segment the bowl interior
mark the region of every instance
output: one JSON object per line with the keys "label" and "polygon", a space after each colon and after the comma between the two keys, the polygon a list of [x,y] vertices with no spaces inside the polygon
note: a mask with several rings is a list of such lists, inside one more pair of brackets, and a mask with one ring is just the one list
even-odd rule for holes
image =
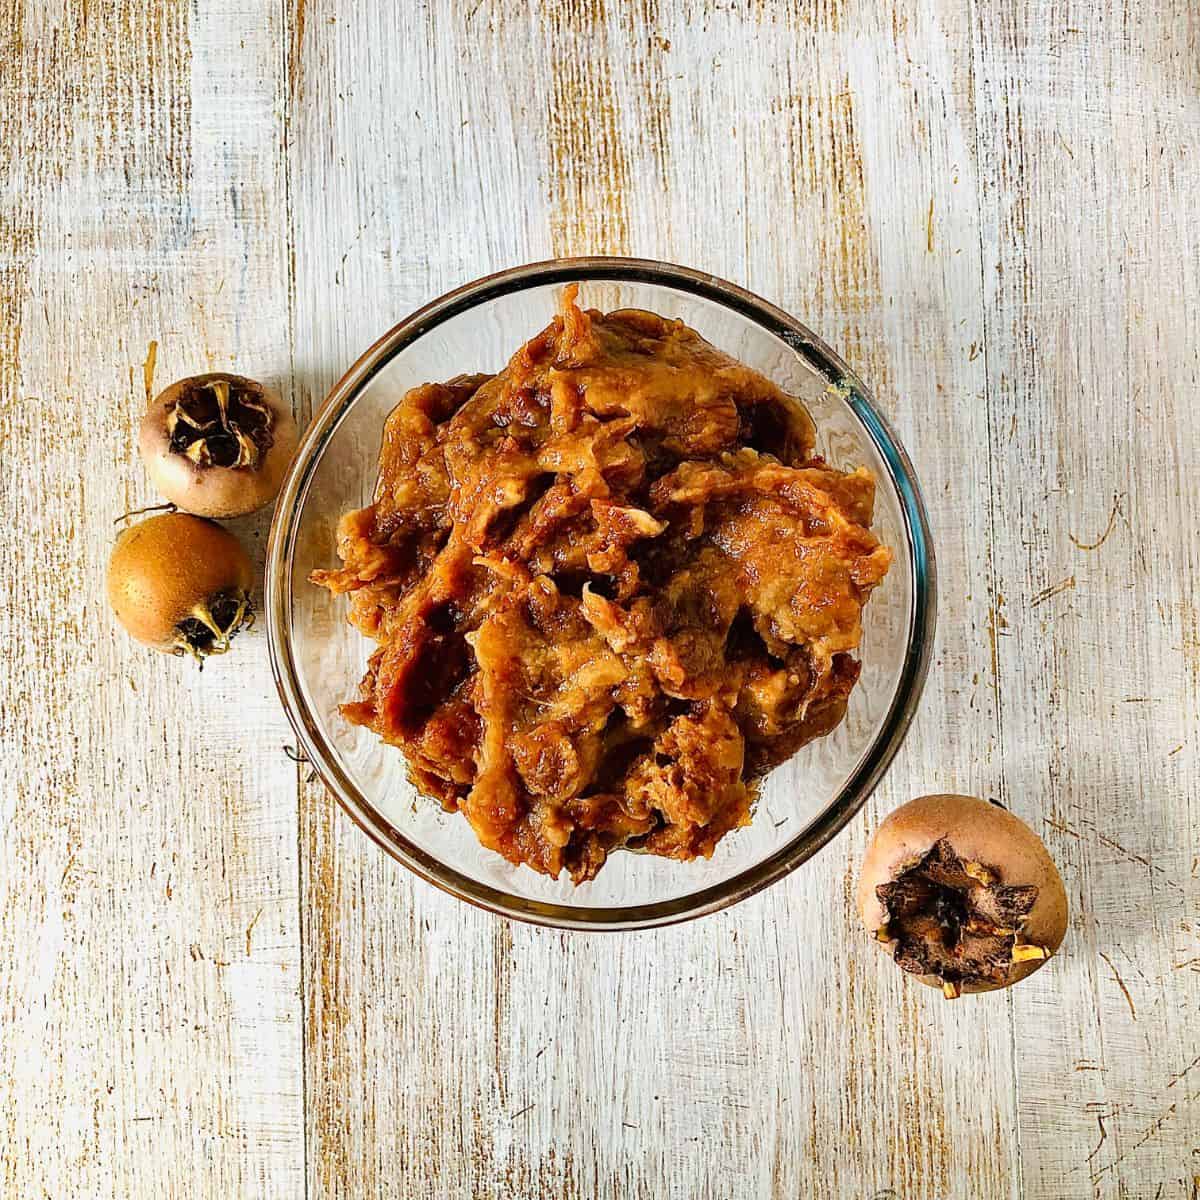
{"label": "bowl interior", "polygon": [[818,426],[818,451],[839,468],[867,465],[878,479],[875,531],[894,551],[894,565],[865,610],[861,679],[851,698],[847,718],[832,735],[811,744],[767,778],[750,827],[728,834],[710,860],[680,863],[631,852],[615,852],[594,881],[578,887],[511,864],[480,846],[465,819],[416,794],[407,780],[402,753],[340,717],[337,706],[354,696],[372,645],[346,622],[346,603],[307,582],[312,569],[336,566],[335,534],[342,512],[371,502],[382,423],[407,388],[463,373],[499,370],[518,346],[546,324],[556,308],[560,282],[535,282],[444,311],[381,346],[377,359],[347,377],[317,421],[286,490],[272,541],[272,647],[289,711],[308,752],[325,781],[367,831],[425,876],[465,897],[514,915],[561,924],[644,924],[689,915],[746,894],[799,861],[797,850],[823,820],[832,834],[858,808],[872,784],[872,766],[912,708],[914,633],[923,582],[922,545],[914,546],[913,514],[920,504],[884,429],[876,424],[855,380],[797,335],[688,287],[635,279],[583,279],[580,305],[604,309],[635,306],[682,319],[722,350],[757,369],[806,402]]}

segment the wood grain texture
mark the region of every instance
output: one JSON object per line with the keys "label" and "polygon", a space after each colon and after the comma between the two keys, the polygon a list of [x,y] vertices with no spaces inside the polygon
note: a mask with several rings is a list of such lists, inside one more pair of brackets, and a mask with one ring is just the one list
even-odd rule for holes
{"label": "wood grain texture", "polygon": [[[978,9],[975,49],[980,107],[981,244],[985,274],[985,319],[1000,734],[1005,766],[999,794],[1012,809],[1040,827],[1063,868],[1074,907],[1068,969],[1037,976],[1014,994],[1022,1153],[1027,1190],[1036,1195],[1194,1196],[1200,1169],[1200,1079],[1189,1069],[1200,1054],[1197,911],[1195,536],[1200,510],[1195,402],[1200,375],[1200,318],[1185,297],[1200,279],[1200,203],[1191,181],[1200,162],[1200,29],[1194,5],[1066,7],[1034,3]],[[1035,604],[1048,587],[1066,578],[1074,585]]]}
{"label": "wood grain texture", "polygon": [[[216,2],[158,5],[0,0],[0,443],[7,453],[0,563],[13,594],[3,613],[0,972],[0,1196],[195,1196],[565,1198],[1194,1198],[1200,1166],[1196,799],[1200,618],[1193,592],[1200,507],[1194,404],[1200,381],[1200,21],[1188,0],[1154,6],[901,0],[547,0]],[[432,891],[382,855],[275,750],[287,740],[257,631],[201,675],[133,651],[94,600],[117,513],[152,500],[130,448],[148,343],[158,341],[158,380],[224,364],[283,383],[304,414],[369,342],[419,303],[487,271],[556,254],[602,252],[661,256],[745,283],[818,329],[871,382],[915,460],[932,510],[942,585],[936,657],[917,723],[886,781],[852,828],[794,877],[732,911],[668,931],[593,938],[507,925]],[[1063,956],[1012,993],[951,1004],[904,981],[854,926],[853,868],[882,813],[932,789],[996,796],[1040,829],[1064,869],[1074,913]],[[260,547],[263,519],[237,528]]]}
{"label": "wood grain texture", "polygon": [[[287,739],[266,666],[264,635],[256,631],[204,671],[137,649],[112,624],[103,602],[103,573],[119,514],[154,500],[132,446],[145,398],[142,364],[155,340],[159,381],[226,365],[274,379],[288,377],[287,258],[279,105],[283,81],[279,13],[228,4],[142,6],[8,1],[0,11],[4,46],[0,127],[3,197],[0,237],[0,307],[4,322],[0,440],[5,452],[0,568],[9,590],[0,618],[6,650],[0,686],[3,759],[0,813],[0,1194],[6,1197],[300,1196],[304,1178],[297,888],[295,769],[277,750]],[[246,520],[238,530],[258,548],[265,523]]]}

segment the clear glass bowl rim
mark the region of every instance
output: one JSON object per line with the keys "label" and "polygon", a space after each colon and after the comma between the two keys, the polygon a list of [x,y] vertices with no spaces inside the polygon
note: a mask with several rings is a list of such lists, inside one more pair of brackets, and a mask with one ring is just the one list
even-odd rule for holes
{"label": "clear glass bowl rim", "polygon": [[[366,351],[334,386],[309,425],[280,492],[268,542],[264,593],[271,667],[281,701],[301,747],[323,783],[358,827],[384,850],[424,880],[453,895],[501,916],[556,928],[582,930],[633,930],[665,925],[709,914],[749,897],[787,875],[825,846],[862,807],[899,749],[915,713],[928,671],[936,621],[936,564],[925,506],[909,457],[864,384],[833,349],[798,320],[753,293],[710,274],[659,261],[638,258],[590,256],[536,262],[487,275],[448,292],[403,319]],[[886,465],[900,500],[912,570],[912,610],[900,681],[888,713],[866,755],[836,797],[810,825],[774,854],[719,884],[670,900],[632,906],[580,908],[519,897],[473,880],[412,843],[380,815],[341,768],[303,697],[291,644],[291,581],[299,520],[313,475],[325,448],[364,386],[399,352],[441,322],[492,299],[532,287],[590,280],[651,283],[703,297],[748,318],[788,344],[841,390]]]}

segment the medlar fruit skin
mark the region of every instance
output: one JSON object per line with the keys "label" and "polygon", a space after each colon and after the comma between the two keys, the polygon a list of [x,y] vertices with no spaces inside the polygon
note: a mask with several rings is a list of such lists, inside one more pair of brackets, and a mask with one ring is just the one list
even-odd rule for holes
{"label": "medlar fruit skin", "polygon": [[108,600],[119,622],[136,641],[169,654],[179,650],[179,624],[193,615],[198,605],[207,607],[215,596],[249,594],[254,580],[253,564],[239,541],[231,533],[210,521],[178,512],[148,518],[122,531],[111,554],[106,583]]}
{"label": "medlar fruit skin", "polygon": [[[206,517],[227,518],[248,514],[271,502],[278,493],[297,446],[298,434],[294,419],[277,391],[248,378],[225,372],[215,372],[185,378],[170,385],[155,398],[144,415],[139,432],[138,450],[157,489],[165,498],[187,512]],[[255,465],[227,467],[211,464],[198,464],[171,446],[170,415],[180,400],[217,380],[229,383],[231,389],[251,396],[271,411],[270,442]]]}
{"label": "medlar fruit skin", "polygon": [[[1047,959],[1012,963],[1006,981],[997,983],[963,981],[960,986],[963,993],[991,991],[1008,987],[1035,972],[1059,947],[1067,929],[1068,903],[1060,873],[1041,840],[1027,824],[1005,809],[968,795],[937,794],[916,798],[892,812],[875,832],[866,852],[859,877],[857,904],[863,923],[873,934],[886,925],[888,913],[876,893],[877,886],[891,882],[929,853],[939,839],[947,838],[960,858],[996,870],[1002,885],[1035,885],[1038,890],[1037,898],[1021,928],[1021,941],[1046,948]],[[922,983],[941,989],[944,981],[936,975],[915,975]],[[897,942],[877,943],[894,957]]]}

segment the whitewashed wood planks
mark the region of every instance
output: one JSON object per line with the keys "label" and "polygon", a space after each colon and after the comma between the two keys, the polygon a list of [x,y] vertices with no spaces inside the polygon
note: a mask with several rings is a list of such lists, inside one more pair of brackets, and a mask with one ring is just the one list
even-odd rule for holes
{"label": "whitewashed wood planks", "polygon": [[[1194,736],[1200,693],[1195,573],[1198,244],[1199,24],[1189,6],[883,3],[515,2],[212,4],[158,10],[7,0],[0,122],[0,435],[8,455],[2,565],[16,582],[4,683],[0,975],[0,1178],[5,1196],[681,1196],[1189,1197],[1199,1168]],[[127,449],[149,340],[160,341],[158,379],[228,363],[288,383],[304,412],[376,335],[420,302],[485,271],[557,253],[628,252],[683,261],[749,285],[816,327],[870,379],[917,461],[934,519],[943,587],[936,661],[914,732],[863,819],[796,877],[727,914],[661,933],[594,939],[505,925],[417,885],[357,833],[317,787],[297,788],[258,632],[199,678],[113,639],[95,597],[115,514],[152,498]],[[1076,911],[1063,959],[1010,995],[952,1005],[907,984],[855,930],[849,902],[853,866],[878,815],[915,793],[945,787],[996,796],[1041,828],[1063,866]],[[49,419],[63,405],[102,453],[91,466]]]}
{"label": "whitewashed wood planks", "polygon": [[[538,15],[487,6],[397,18],[329,27],[309,5],[301,80],[319,79],[310,110],[312,205],[338,213],[336,233],[308,238],[298,260],[299,295],[314,298],[313,332],[346,361],[375,333],[354,296],[388,295],[410,275],[392,265],[403,254],[430,294],[490,269],[554,253],[635,252],[686,262],[744,281],[808,318],[851,354],[910,433],[933,494],[953,490],[949,522],[938,520],[945,571],[967,578],[988,538],[986,444],[969,24],[917,22],[908,37],[939,49],[924,70],[897,66],[890,13],[849,39],[828,10],[809,22],[769,9],[754,17],[658,6],[655,28],[591,7],[557,6]],[[619,939],[587,939],[499,925],[410,883],[316,798],[310,953],[321,966],[308,973],[310,1122],[323,1194],[386,1194],[422,1183],[451,1195],[867,1195],[890,1186],[915,1194],[1007,1195],[1014,1173],[1012,1047],[1006,1002],[989,1026],[884,972],[849,920],[847,872],[862,827],[786,885],[734,912],[686,928]],[[954,681],[949,699],[935,690],[886,802],[929,787],[986,787],[973,762],[997,737],[990,685],[986,579],[967,598],[948,599],[940,661]],[[380,93],[405,125],[405,156],[378,155],[372,142]],[[423,205],[440,219],[375,223],[342,260],[360,222],[376,210],[420,214]],[[405,47],[406,54],[363,61],[346,52],[344,38]],[[944,1039],[975,1042],[976,1072],[960,1070]],[[939,253],[928,252],[928,205],[935,191]],[[955,726],[973,703],[979,741],[961,737]],[[937,458],[946,441],[974,449]],[[937,304],[945,290],[968,304]]]}
{"label": "whitewashed wood planks", "polygon": [[[0,963],[0,1193],[6,1197],[295,1196],[304,1194],[295,769],[279,751],[288,738],[270,681],[261,629],[205,670],[137,649],[112,625],[103,600],[103,571],[119,514],[153,500],[131,440],[145,402],[143,363],[156,340],[158,381],[225,365],[286,382],[289,375],[287,236],[280,114],[283,78],[281,13],[264,5],[91,5],[12,0],[2,6],[0,309],[3,313],[3,514],[0,559],[9,594],[3,607]],[[262,548],[264,520],[239,525],[249,544]]]}
{"label": "whitewashed wood planks", "polygon": [[1034,1195],[1192,1196],[1200,1186],[1200,990],[1197,986],[1197,685],[1200,668],[1194,589],[1200,498],[1195,410],[1200,373],[1200,320],[1192,297],[1200,283],[1200,204],[1194,184],[1200,161],[1200,24],[1192,4],[1051,7],[1038,4],[980,6],[975,48],[980,105],[981,245],[984,258],[998,686],[1005,803],[1040,826],[1065,873],[1074,908],[1068,963],[1013,993],[1025,1186]]}

